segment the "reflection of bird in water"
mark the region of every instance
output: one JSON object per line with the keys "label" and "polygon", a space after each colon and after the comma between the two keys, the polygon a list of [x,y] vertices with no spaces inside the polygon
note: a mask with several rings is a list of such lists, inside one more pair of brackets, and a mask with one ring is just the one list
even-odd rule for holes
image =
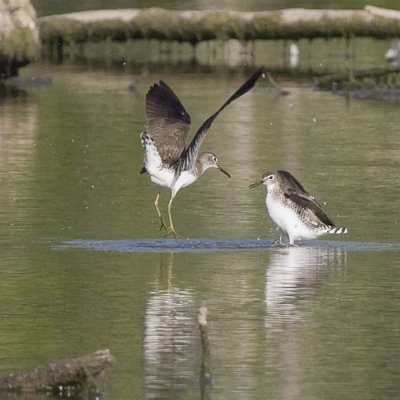
{"label": "reflection of bird in water", "polygon": [[[147,172],[154,183],[171,189],[171,196],[168,206],[169,226],[166,231],[176,236],[171,214],[171,208],[174,197],[180,189],[193,183],[209,168],[218,168],[229,177],[228,173],[220,167],[217,158],[214,154],[207,152],[199,154],[200,147],[212,123],[222,110],[233,101],[248,92],[263,73],[263,68],[260,68],[211,116],[201,125],[190,144],[186,146],[186,139],[190,129],[191,118],[178,98],[169,86],[162,81],[151,86],[146,97],[146,108],[147,122],[146,131],[142,132],[140,136],[144,150],[144,166],[140,172]],[[166,228],[158,206],[159,192],[154,203],[160,220],[161,228]]]}
{"label": "reflection of bird in water", "polygon": [[393,42],[391,46],[387,51],[385,54],[385,58],[391,67],[399,67],[400,65],[400,40]]}
{"label": "reflection of bird in water", "polygon": [[172,278],[173,256],[171,252],[167,265],[161,258],[160,273],[151,292],[146,304],[144,327],[145,325],[144,340],[145,384],[146,398],[171,398],[175,396],[179,397],[193,377],[193,372],[196,368],[194,356],[197,334],[196,311],[192,292],[188,289],[184,289],[173,285]]}
{"label": "reflection of bird in water", "polygon": [[307,381],[307,374],[304,367],[310,360],[304,343],[305,333],[315,321],[315,311],[320,303],[320,294],[328,281],[335,277],[335,271],[339,274],[346,264],[346,253],[342,248],[289,247],[275,249],[271,254],[266,271],[265,294],[265,318],[264,322],[265,336],[270,348],[276,370],[284,372],[276,383],[280,390],[280,399],[300,399],[304,397],[304,387],[303,382]]}
{"label": "reflection of bird in water", "polygon": [[298,66],[299,58],[300,51],[298,45],[294,43],[291,43],[289,49],[289,61],[291,68],[295,68]]}
{"label": "reflection of bird in water", "polygon": [[312,303],[313,299],[318,288],[322,286],[326,279],[329,271],[331,271],[335,268],[340,268],[344,266],[346,261],[346,252],[340,248],[312,247],[289,247],[275,250],[271,255],[270,262],[266,272],[265,302],[266,306],[266,326],[268,330],[273,329],[281,329],[280,323],[298,320],[302,319],[306,310],[306,305]]}
{"label": "reflection of bird in water", "polygon": [[263,179],[249,186],[253,188],[261,184],[267,186],[266,204],[268,212],[272,220],[278,227],[281,233],[279,240],[282,245],[282,236],[289,240],[289,244],[293,245],[295,240],[312,239],[324,234],[342,234],[347,233],[347,228],[336,227],[332,220],[326,215],[318,201],[306,191],[296,178],[287,171],[280,170],[273,172],[264,174]]}

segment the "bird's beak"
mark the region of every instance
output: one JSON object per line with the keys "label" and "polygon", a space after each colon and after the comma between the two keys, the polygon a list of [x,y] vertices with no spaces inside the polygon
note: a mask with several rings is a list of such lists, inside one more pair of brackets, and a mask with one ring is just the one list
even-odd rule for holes
{"label": "bird's beak", "polygon": [[253,183],[254,184],[249,185],[249,188],[252,189],[264,183],[264,181],[262,180],[258,181]]}
{"label": "bird's beak", "polygon": [[219,165],[218,166],[219,170],[227,176],[227,177],[231,178],[231,175]]}

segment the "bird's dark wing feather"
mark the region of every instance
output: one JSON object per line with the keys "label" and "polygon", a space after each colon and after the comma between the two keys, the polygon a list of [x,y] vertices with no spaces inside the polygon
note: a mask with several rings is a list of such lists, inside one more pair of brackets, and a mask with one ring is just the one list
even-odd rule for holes
{"label": "bird's dark wing feather", "polygon": [[153,139],[162,160],[166,163],[173,163],[180,157],[185,148],[186,138],[190,129],[191,119],[179,99],[169,86],[165,82],[161,81],[151,86],[146,96],[147,132]]}
{"label": "bird's dark wing feather", "polygon": [[180,161],[179,169],[185,170],[189,169],[193,162],[193,160],[196,160],[198,156],[200,147],[203,141],[208,130],[211,126],[213,122],[223,109],[236,99],[240,97],[249,91],[264,72],[264,67],[261,67],[248,79],[244,83],[221,107],[203,123],[196,133],[193,139],[189,145],[184,152]]}
{"label": "bird's dark wing feather", "polygon": [[302,208],[305,208],[311,211],[323,224],[331,226],[336,226],[333,222],[326,214],[321,207],[321,205],[310,195],[306,192],[298,192],[293,189],[289,189],[284,193],[285,197],[289,199]]}
{"label": "bird's dark wing feather", "polygon": [[[295,193],[309,195],[307,192],[298,180],[290,173],[284,170],[278,170],[277,172],[279,176],[282,181],[284,187],[293,192],[294,191]],[[269,175],[272,173],[268,173],[265,175]]]}

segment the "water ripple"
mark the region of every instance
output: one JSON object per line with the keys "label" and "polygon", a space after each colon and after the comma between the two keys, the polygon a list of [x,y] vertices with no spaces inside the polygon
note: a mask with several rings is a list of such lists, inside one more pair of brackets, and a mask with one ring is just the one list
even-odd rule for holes
{"label": "water ripple", "polygon": [[[132,253],[150,253],[175,252],[187,252],[191,253],[202,252],[210,252],[231,250],[274,249],[275,247],[272,240],[256,240],[228,239],[220,240],[198,239],[155,239],[141,240],[134,239],[112,240],[89,240],[78,239],[74,240],[68,240],[50,246],[55,250],[82,249],[96,251]],[[340,249],[348,251],[377,251],[400,250],[400,243],[359,242],[330,241],[316,240],[303,243],[298,247],[317,248]]]}

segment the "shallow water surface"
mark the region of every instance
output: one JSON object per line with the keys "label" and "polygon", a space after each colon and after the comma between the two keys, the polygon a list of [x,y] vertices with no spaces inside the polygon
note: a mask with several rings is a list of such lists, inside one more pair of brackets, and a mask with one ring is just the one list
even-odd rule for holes
{"label": "shallow water surface", "polygon": [[[2,317],[0,374],[22,371],[47,362],[109,348],[117,361],[105,388],[109,399],[196,399],[200,398],[237,399],[398,399],[400,363],[400,323],[398,318],[400,285],[399,185],[400,149],[398,104],[352,100],[315,91],[291,81],[280,81],[291,93],[280,97],[262,80],[254,90],[235,102],[218,117],[204,142],[204,149],[217,153],[222,166],[232,174],[232,180],[216,171],[208,171],[199,181],[178,193],[172,211],[180,240],[164,239],[153,204],[157,191],[146,176],[138,176],[143,157],[138,135],[145,123],[144,99],[148,85],[162,78],[176,90],[197,127],[222,104],[250,72],[181,73],[165,72],[104,71],[78,66],[55,66],[32,66],[23,73],[31,74],[38,70],[52,77],[52,86],[30,88],[0,101],[0,234],[2,253],[0,276],[0,312]],[[290,248],[272,247],[276,232],[265,212],[265,188],[248,189],[264,172],[280,168],[290,170],[326,207],[327,212],[338,225],[349,227],[349,235],[328,236]],[[211,380],[200,386],[202,350],[196,316],[199,306],[208,307]],[[160,207],[165,214],[169,193],[161,193]],[[127,89],[134,79],[139,89],[135,94]]]}
{"label": "shallow water surface", "polygon": [[[84,249],[97,251],[116,252],[150,253],[181,252],[210,252],[232,250],[267,249],[276,249],[289,247],[285,245],[278,245],[272,240],[211,240],[201,239],[197,240],[185,239],[187,240],[177,239],[133,240],[125,239],[127,240],[70,240],[57,244],[53,244],[53,248],[57,250],[78,249]],[[315,248],[338,249],[350,251],[375,251],[400,250],[400,243],[382,243],[327,241],[315,241],[297,242],[294,247],[305,248]]]}

